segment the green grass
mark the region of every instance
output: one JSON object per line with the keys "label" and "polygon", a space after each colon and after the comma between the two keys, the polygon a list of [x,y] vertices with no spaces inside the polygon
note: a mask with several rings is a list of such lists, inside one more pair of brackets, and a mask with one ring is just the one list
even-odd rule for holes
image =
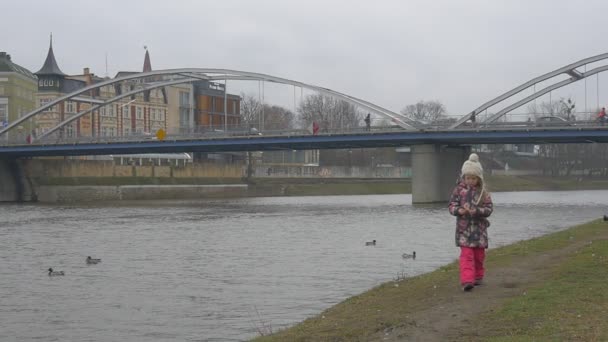
{"label": "green grass", "polygon": [[[490,341],[599,341],[608,340],[608,322],[605,318],[608,310],[608,241],[596,238],[608,228],[604,222],[596,221],[567,230],[492,250],[487,259],[488,267],[517,267],[517,263],[525,259],[551,252],[563,252],[570,244],[594,241],[579,250],[569,252],[538,275],[536,285],[526,290],[526,295],[508,299],[490,312],[470,319],[473,323],[470,332],[464,332],[458,337],[463,341],[477,340]],[[391,281],[359,295],[352,297],[293,327],[277,332],[273,335],[259,337],[254,341],[367,341],[377,337],[378,332],[406,326],[412,321],[411,313],[420,311],[432,305],[450,305],[441,302],[441,298],[449,298],[459,273],[456,264],[452,263],[433,272],[399,282]]]}
{"label": "green grass", "polygon": [[180,178],[158,177],[58,177],[56,178],[34,178],[35,183],[39,185],[56,186],[76,186],[80,185],[95,186],[107,186],[130,185],[181,185],[190,184],[197,185],[220,184],[240,184],[244,181],[239,178]]}
{"label": "green grass", "polygon": [[[257,188],[260,195],[312,196],[319,195],[356,195],[379,194],[411,194],[411,179],[363,179],[341,178],[253,178],[249,182],[252,187]],[[587,179],[580,181],[574,177],[553,178],[534,176],[488,176],[487,180],[491,192],[508,191],[578,190],[601,189],[608,189],[608,179]],[[207,184],[231,184],[246,183],[246,179],[236,178],[181,178],[159,177],[68,177],[42,178],[33,179],[38,185],[56,185],[60,186],[81,185],[159,185],[192,184],[200,185]]]}
{"label": "green grass", "polygon": [[[592,240],[592,232],[598,229],[603,230],[608,229],[604,223],[595,222],[570,231],[559,233],[547,239],[538,239],[539,246],[533,243],[525,253],[537,253],[544,250],[563,247],[568,240],[589,239],[589,243],[565,259],[551,270],[548,277],[535,286],[526,290],[526,294],[509,300],[497,310],[480,318],[476,324],[478,330],[484,332],[483,341],[608,341],[608,282],[608,240]],[[476,340],[471,336],[462,336],[463,341]]]}
{"label": "green grass", "polygon": [[608,189],[608,179],[571,177],[529,176],[487,176],[486,179],[490,187],[490,191],[531,191],[554,190],[587,190]]}

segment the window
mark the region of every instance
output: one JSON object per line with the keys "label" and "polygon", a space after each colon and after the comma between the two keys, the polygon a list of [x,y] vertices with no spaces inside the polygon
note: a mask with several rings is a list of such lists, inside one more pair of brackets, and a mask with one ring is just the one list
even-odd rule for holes
{"label": "window", "polygon": [[189,127],[189,110],[186,108],[180,108],[180,127]]}
{"label": "window", "polygon": [[124,128],[123,129],[123,135],[127,136],[128,135],[130,134],[130,128],[126,127]]}
{"label": "window", "polygon": [[143,115],[142,111],[143,112],[141,107],[137,106],[136,109],[136,115],[137,119],[143,119]]}
{"label": "window", "polygon": [[74,128],[72,124],[68,124],[67,126],[66,124],[66,131],[67,137],[73,137],[74,135]]}
{"label": "window", "polygon": [[100,116],[106,116],[106,107],[101,107],[99,113],[100,111]]}
{"label": "window", "polygon": [[190,103],[190,97],[188,92],[180,92],[179,99],[180,107],[189,107]]}
{"label": "window", "polygon": [[2,86],[0,86],[0,95],[4,95],[4,87]]}
{"label": "window", "polygon": [[66,107],[66,113],[74,113],[77,111],[75,110],[76,106],[75,103],[71,101],[68,101]]}
{"label": "window", "polygon": [[[40,107],[41,107],[47,104],[53,100],[50,98],[42,98],[38,101],[40,102]],[[53,106],[45,110],[47,112],[54,112],[55,110],[55,106]]]}
{"label": "window", "polygon": [[108,136],[108,127],[103,127],[102,130],[102,136]]}
{"label": "window", "polygon": [[129,106],[127,105],[128,106],[123,106],[122,108],[122,112],[123,118],[129,116]]}
{"label": "window", "polygon": [[8,122],[8,104],[0,104],[0,121],[4,122]]}

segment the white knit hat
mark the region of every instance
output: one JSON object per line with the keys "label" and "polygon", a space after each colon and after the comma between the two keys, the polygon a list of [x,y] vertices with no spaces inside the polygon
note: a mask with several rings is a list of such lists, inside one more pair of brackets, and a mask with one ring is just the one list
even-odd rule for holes
{"label": "white knit hat", "polygon": [[462,175],[471,175],[479,177],[481,179],[483,179],[483,169],[480,163],[479,162],[479,158],[477,154],[474,153],[470,154],[469,159],[463,163],[461,171]]}

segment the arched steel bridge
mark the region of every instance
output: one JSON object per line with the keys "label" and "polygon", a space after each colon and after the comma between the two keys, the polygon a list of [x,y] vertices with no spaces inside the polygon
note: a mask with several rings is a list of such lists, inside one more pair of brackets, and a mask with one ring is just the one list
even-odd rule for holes
{"label": "arched steel bridge", "polygon": [[[74,92],[60,97],[42,106],[18,119],[0,131],[0,136],[29,119],[39,114],[55,105],[68,100],[78,100],[97,104],[88,109],[71,116],[49,130],[43,133],[39,138],[49,135],[81,117],[105,106],[131,96],[154,89],[173,85],[189,83],[199,80],[215,81],[224,80],[236,80],[263,81],[290,85],[305,88],[343,100],[354,105],[362,107],[374,113],[388,118],[394,123],[408,130],[415,130],[418,123],[401,114],[386,109],[364,100],[326,88],[309,84],[264,74],[225,69],[186,68],[188,69],[176,69],[160,70],[129,75],[90,85]],[[131,80],[140,80],[140,87],[133,90],[106,100],[84,99],[79,98],[80,95],[102,87]],[[167,78],[161,81],[145,83],[145,79],[153,79],[159,77]]]}
{"label": "arched steel bridge", "polygon": [[[196,68],[162,70],[133,74],[90,85],[74,92],[60,97],[42,106],[14,121],[0,131],[1,136],[31,118],[64,101],[71,100],[83,101],[96,104],[87,109],[71,116],[37,137],[41,139],[51,134],[81,117],[105,106],[137,94],[154,89],[173,85],[189,83],[199,80],[215,81],[224,80],[237,80],[260,81],[285,84],[308,89],[343,100],[379,115],[390,119],[392,123],[396,124],[406,130],[418,130],[422,128],[420,123],[401,114],[386,109],[364,100],[326,88],[301,82],[264,74],[227,69]],[[568,78],[536,91],[531,95],[507,106],[484,120],[485,124],[491,123],[513,110],[537,98],[554,90],[596,74],[608,70],[608,65],[597,67],[591,70],[583,72],[576,69],[587,65],[608,59],[608,53],[583,59],[532,79],[488,101],[462,117],[448,128],[455,129],[460,127],[473,116],[512,97],[537,84],[565,74]],[[93,90],[110,85],[131,80],[138,80],[138,88],[109,99],[83,99],[78,96]],[[146,82],[146,80],[162,78],[162,81]]]}
{"label": "arched steel bridge", "polygon": [[608,70],[608,65],[597,67],[590,70],[582,72],[576,69],[581,67],[608,59],[608,52],[602,54],[586,58],[557,69],[550,72],[534,78],[512,89],[481,105],[471,112],[463,116],[455,123],[448,128],[453,129],[462,125],[474,115],[478,115],[487,109],[504,101],[539,83],[555,78],[561,75],[566,75],[570,78],[555,83],[537,91],[530,95],[500,110],[483,121],[486,124],[494,122],[506,114],[522,106],[547,93],[601,72]]}

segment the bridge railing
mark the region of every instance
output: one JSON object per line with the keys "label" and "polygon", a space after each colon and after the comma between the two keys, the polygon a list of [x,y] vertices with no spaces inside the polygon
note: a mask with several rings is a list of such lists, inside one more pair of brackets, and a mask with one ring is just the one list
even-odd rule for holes
{"label": "bridge railing", "polygon": [[[215,127],[206,126],[168,130],[163,140],[170,141],[212,139],[222,139],[236,137],[246,137],[252,139],[263,137],[280,136],[310,136],[314,134],[308,129],[268,130],[261,131],[254,127],[246,125],[225,126],[226,130]],[[129,142],[140,143],[158,141],[156,135],[150,132],[146,133],[132,133],[120,135],[71,136],[63,132],[57,132],[53,134],[40,139],[22,134],[10,135],[0,138],[0,146],[15,145],[25,145],[29,144],[40,145],[89,144],[104,144],[120,142]],[[543,122],[524,119],[529,118],[531,114],[515,114],[507,115],[505,119],[488,124],[467,122],[457,130],[505,130],[572,129],[593,128],[604,127],[608,130],[608,123],[603,124],[595,120],[595,113],[586,113],[586,116],[592,118],[588,120],[561,121],[555,122]],[[401,127],[394,125],[383,125],[385,126],[357,127],[345,127],[330,129],[320,129],[315,135],[360,134],[364,135],[397,132],[404,132]],[[445,122],[430,123],[421,127],[421,131],[439,131],[448,130],[450,123],[447,119]],[[539,112],[539,117],[534,120],[547,115]],[[585,117],[578,112],[576,117]]]}

